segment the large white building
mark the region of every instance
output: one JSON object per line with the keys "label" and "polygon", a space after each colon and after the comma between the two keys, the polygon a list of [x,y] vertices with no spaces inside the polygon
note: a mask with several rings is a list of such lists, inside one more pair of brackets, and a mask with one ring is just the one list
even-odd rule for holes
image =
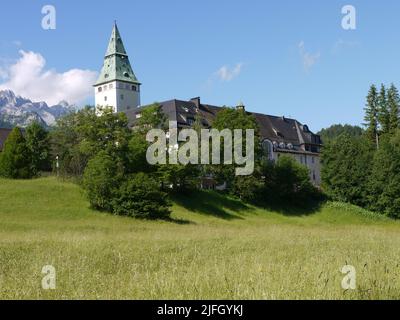
{"label": "large white building", "polygon": [[112,33],[104,60],[104,64],[99,77],[95,85],[95,102],[96,108],[101,107],[113,107],[115,112],[124,112],[130,109],[140,106],[140,88],[141,84],[136,77],[133,71],[120,34],[116,22],[113,27]]}
{"label": "large white building", "polygon": [[[275,161],[282,155],[289,155],[309,169],[310,179],[317,186],[321,185],[320,164],[320,152],[322,144],[321,137],[315,134],[305,125],[294,119],[257,113],[248,113],[253,115],[258,123],[265,153],[269,160]],[[135,121],[141,117],[141,112],[146,106],[140,107],[140,84],[132,69],[119,32],[115,23],[104,61],[104,65],[99,78],[95,86],[96,106],[112,106],[116,112],[125,112],[130,121],[130,125],[134,126]],[[200,115],[204,129],[210,127],[221,107],[202,103],[199,98],[194,98],[188,101],[174,99],[160,103],[161,108],[169,121],[176,121],[179,129],[192,127],[196,118]],[[244,104],[237,106],[245,111]]]}

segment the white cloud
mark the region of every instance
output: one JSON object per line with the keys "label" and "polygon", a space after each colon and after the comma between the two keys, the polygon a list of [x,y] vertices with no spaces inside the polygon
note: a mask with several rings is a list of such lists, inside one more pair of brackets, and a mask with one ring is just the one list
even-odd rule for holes
{"label": "white cloud", "polygon": [[303,66],[306,71],[309,71],[316,63],[320,58],[320,53],[317,53],[313,54],[309,52],[306,51],[304,41],[301,41],[298,46],[300,55],[302,60]]}
{"label": "white cloud", "polygon": [[228,67],[230,66],[224,66],[222,67],[215,73],[221,81],[228,82],[239,76],[242,70],[243,65],[242,63],[238,63],[235,67],[231,68]]}
{"label": "white cloud", "polygon": [[57,104],[59,102],[64,100],[69,102],[78,104],[84,101],[93,94],[93,90],[92,86],[96,80],[97,72],[89,70],[74,69],[61,73],[57,73],[56,70],[45,70],[46,62],[44,58],[41,54],[30,51],[28,52],[20,50],[20,57],[15,63],[0,69],[0,76],[6,77],[6,82],[0,85],[0,89],[8,89],[12,90],[17,94],[26,97],[35,101],[44,101],[51,105]]}

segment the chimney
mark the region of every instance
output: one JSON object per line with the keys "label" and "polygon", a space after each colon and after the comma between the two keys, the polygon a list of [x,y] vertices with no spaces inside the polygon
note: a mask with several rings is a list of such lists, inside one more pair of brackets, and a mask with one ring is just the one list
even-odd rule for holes
{"label": "chimney", "polygon": [[200,109],[201,102],[200,101],[200,97],[194,97],[196,98],[192,98],[190,101],[194,103],[197,109]]}
{"label": "chimney", "polygon": [[240,110],[245,111],[245,107],[242,101],[240,101],[236,107],[237,110]]}

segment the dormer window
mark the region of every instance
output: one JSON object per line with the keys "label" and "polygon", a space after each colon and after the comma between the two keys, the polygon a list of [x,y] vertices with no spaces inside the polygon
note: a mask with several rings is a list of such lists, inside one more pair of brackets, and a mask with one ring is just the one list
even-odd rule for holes
{"label": "dormer window", "polygon": [[284,135],[280,132],[274,128],[273,129],[273,130],[276,136],[281,137],[279,138],[284,138]]}
{"label": "dormer window", "polygon": [[124,75],[124,77],[128,78],[129,77],[129,73],[125,72]]}

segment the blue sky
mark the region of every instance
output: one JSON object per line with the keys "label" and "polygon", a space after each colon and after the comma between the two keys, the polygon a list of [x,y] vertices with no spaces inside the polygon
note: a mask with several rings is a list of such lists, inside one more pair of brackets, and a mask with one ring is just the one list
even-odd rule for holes
{"label": "blue sky", "polygon": [[[11,70],[24,74],[24,69],[12,68],[21,58],[21,51],[35,53],[43,58],[40,71],[31,77],[39,76],[52,82],[68,81],[71,68],[80,70],[77,76],[94,75],[88,71],[100,71],[113,23],[116,19],[136,75],[142,83],[142,104],[175,98],[186,99],[200,95],[203,102],[218,105],[234,105],[242,99],[248,110],[275,115],[291,116],[308,125],[315,131],[335,123],[361,124],[363,120],[363,108],[370,83],[400,84],[400,2],[387,0],[339,1],[290,0],[278,1],[192,0],[100,1],[51,0],[43,1],[12,0],[2,3],[2,18],[0,22],[0,83],[7,84]],[[48,4],[54,5],[57,11],[57,30],[41,29],[42,7]],[[357,30],[344,30],[341,25],[343,5],[352,4],[357,10]],[[94,102],[89,84],[82,81],[87,96],[78,95],[81,104]],[[39,97],[50,95],[48,88],[35,89]]]}

